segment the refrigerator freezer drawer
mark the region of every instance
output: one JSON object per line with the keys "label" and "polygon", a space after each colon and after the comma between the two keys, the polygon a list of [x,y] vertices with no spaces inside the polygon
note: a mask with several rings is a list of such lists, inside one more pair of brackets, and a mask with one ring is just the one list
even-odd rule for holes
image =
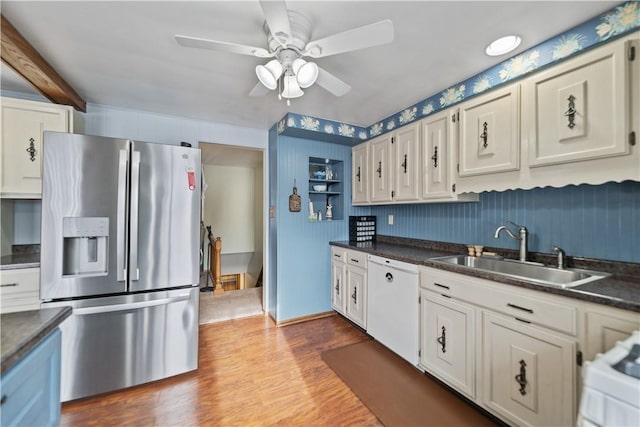
{"label": "refrigerator freezer drawer", "polygon": [[73,307],[73,313],[60,327],[62,334],[61,398],[63,402],[153,381],[197,369],[198,359],[198,287],[189,287],[164,291],[61,302],[43,303],[42,308],[68,305]]}

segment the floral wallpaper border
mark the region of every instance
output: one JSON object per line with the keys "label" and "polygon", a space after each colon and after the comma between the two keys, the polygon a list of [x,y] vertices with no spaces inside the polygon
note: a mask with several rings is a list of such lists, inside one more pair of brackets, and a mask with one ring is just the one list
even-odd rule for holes
{"label": "floral wallpaper border", "polygon": [[[299,136],[301,132],[307,136],[324,134],[323,141],[329,136],[338,137],[338,141],[357,143],[380,135],[449,107],[547,66],[556,63],[585,50],[610,41],[640,28],[640,1],[628,1],[594,18],[500,63],[466,80],[456,84],[366,128],[289,112],[278,124],[278,134]],[[288,130],[299,130],[295,133]]]}

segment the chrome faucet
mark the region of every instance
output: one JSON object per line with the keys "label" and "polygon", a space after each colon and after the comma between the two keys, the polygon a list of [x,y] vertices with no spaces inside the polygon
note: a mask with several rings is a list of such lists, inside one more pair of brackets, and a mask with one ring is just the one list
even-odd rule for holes
{"label": "chrome faucet", "polygon": [[504,225],[497,228],[494,234],[494,238],[499,238],[500,232],[504,230],[509,236],[515,240],[519,240],[519,261],[523,262],[527,262],[528,242],[528,231],[525,226],[521,226],[510,221],[506,222],[518,228],[518,232],[519,236],[516,236],[508,227]]}
{"label": "chrome faucet", "polygon": [[557,264],[558,262],[557,268],[560,269],[564,269],[564,260],[565,254],[564,250],[554,245],[551,249],[553,252],[557,254]]}

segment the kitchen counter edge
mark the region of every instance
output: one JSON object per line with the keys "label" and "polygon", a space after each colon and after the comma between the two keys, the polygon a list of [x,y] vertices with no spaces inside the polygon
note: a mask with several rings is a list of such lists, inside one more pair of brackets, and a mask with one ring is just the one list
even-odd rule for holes
{"label": "kitchen counter edge", "polygon": [[561,288],[504,276],[481,270],[473,270],[461,266],[446,264],[431,260],[432,258],[451,255],[455,253],[425,247],[411,246],[387,242],[366,244],[366,246],[351,243],[344,241],[332,241],[330,245],[409,263],[429,267],[515,286],[605,305],[636,312],[640,312],[640,284],[623,277],[615,275],[590,283],[572,288]]}
{"label": "kitchen counter edge", "polygon": [[0,373],[3,374],[15,365],[68,317],[72,314],[72,307],[59,307],[57,308],[49,308],[11,313],[7,313],[0,315],[1,331],[0,341],[1,353],[1,364]]}

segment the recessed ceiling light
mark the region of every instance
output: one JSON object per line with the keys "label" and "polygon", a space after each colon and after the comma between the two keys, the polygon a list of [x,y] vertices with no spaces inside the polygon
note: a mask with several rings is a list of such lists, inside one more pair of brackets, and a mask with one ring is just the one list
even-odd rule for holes
{"label": "recessed ceiling light", "polygon": [[485,51],[487,55],[492,56],[499,56],[505,54],[514,50],[519,46],[521,42],[521,38],[519,36],[512,35],[508,36],[502,37],[494,41],[488,45]]}

